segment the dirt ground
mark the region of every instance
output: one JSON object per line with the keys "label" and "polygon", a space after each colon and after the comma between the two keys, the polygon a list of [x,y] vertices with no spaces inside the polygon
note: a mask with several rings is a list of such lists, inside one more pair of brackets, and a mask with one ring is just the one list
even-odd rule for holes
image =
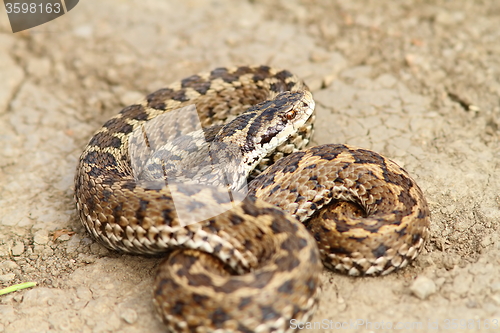
{"label": "dirt ground", "polygon": [[324,324],[307,332],[390,332],[457,332],[500,331],[500,62],[500,1],[360,1],[274,1],[270,0],[238,1],[158,1],[82,0],[70,13],[29,31],[12,35],[3,6],[0,15],[0,287],[35,280],[39,286],[0,297],[0,332],[163,332],[164,328],[155,315],[151,300],[152,282],[158,259],[116,254],[94,243],[77,218],[73,200],[73,178],[78,157],[94,131],[119,110],[158,88],[197,72],[230,65],[265,64],[288,69],[303,78],[312,89],[317,103],[318,120],[314,143],[346,143],[375,150],[405,166],[424,191],[432,212],[432,238],[416,262],[400,272],[377,278],[350,278],[324,270],[321,304],[312,321]]}

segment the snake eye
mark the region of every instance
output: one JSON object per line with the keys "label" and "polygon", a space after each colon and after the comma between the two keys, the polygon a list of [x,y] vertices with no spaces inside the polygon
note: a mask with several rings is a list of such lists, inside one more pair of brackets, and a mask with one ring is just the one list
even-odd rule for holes
{"label": "snake eye", "polygon": [[288,120],[290,120],[294,119],[297,113],[296,110],[292,110],[290,111],[285,114],[285,118]]}

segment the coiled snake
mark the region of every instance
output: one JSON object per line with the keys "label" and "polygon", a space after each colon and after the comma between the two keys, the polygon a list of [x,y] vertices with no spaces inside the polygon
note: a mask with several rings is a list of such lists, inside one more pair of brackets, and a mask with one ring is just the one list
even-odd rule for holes
{"label": "coiled snake", "polygon": [[[173,251],[160,265],[154,293],[154,303],[169,330],[178,332],[291,332],[290,320],[306,321],[317,306],[321,260],[329,268],[352,275],[380,275],[405,266],[416,257],[429,235],[429,211],[421,190],[406,172],[392,161],[365,149],[332,144],[303,149],[312,135],[314,102],[306,86],[288,71],[259,66],[255,67],[219,68],[208,73],[195,75],[148,95],[142,102],[127,107],[108,121],[92,138],[81,156],[75,179],[75,197],[80,217],[88,232],[108,248],[136,254],[155,254]],[[243,189],[250,174],[256,178],[248,184],[246,198]],[[197,128],[198,116],[203,129]]]}

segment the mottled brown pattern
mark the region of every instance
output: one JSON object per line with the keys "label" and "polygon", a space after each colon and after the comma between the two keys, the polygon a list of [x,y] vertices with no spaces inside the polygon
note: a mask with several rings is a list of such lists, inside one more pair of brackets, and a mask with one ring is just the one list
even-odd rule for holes
{"label": "mottled brown pattern", "polygon": [[[155,293],[155,303],[167,326],[173,331],[187,332],[203,326],[208,332],[222,327],[230,331],[252,332],[265,323],[267,331],[286,330],[290,319],[307,320],[316,307],[320,268],[319,253],[306,229],[294,219],[273,206],[262,201],[246,199],[236,207],[228,200],[227,191],[202,186],[180,187],[174,185],[142,184],[135,180],[130,162],[129,141],[134,130],[139,129],[143,132],[147,121],[175,109],[194,104],[208,138],[217,140],[217,136],[228,137],[245,132],[243,141],[251,142],[246,133],[255,120],[243,120],[230,129],[221,125],[256,104],[287,90],[299,92],[307,87],[289,72],[276,70],[266,66],[259,67],[219,68],[207,74],[194,75],[148,95],[144,101],[125,108],[98,131],[82,154],[75,181],[77,208],[84,225],[95,238],[109,248],[131,253],[164,253],[177,248],[159,268]],[[185,226],[180,225],[176,209],[172,203],[172,192],[187,198],[186,209],[222,207],[226,212],[213,218]],[[300,129],[301,134],[291,133],[290,139],[277,148],[275,155],[285,156],[306,145],[312,133],[313,115]],[[155,133],[142,134],[131,141],[135,145],[141,140],[147,140],[147,149],[156,150],[169,140],[170,135],[179,129],[159,125]],[[311,288],[292,291],[278,288],[283,285],[285,271],[286,280],[298,287],[310,283]],[[275,101],[276,108],[284,108],[295,95],[286,96]],[[265,135],[264,144],[281,132],[275,129]],[[283,314],[281,309],[294,309],[291,313]],[[264,128],[254,128],[256,137]],[[253,144],[246,143],[245,149],[253,148]],[[271,109],[272,101],[266,106]]]}
{"label": "mottled brown pattern", "polygon": [[[342,145],[325,145],[298,152],[306,146],[312,134],[314,114],[293,128],[297,131],[286,134],[287,140],[250,159],[259,162],[251,177],[257,177],[250,185],[250,195],[239,204],[227,200],[227,189],[193,185],[189,188],[172,184],[148,182],[134,178],[128,143],[143,140],[142,136],[131,138],[133,130],[143,130],[147,121],[171,111],[194,104],[207,138],[215,140],[235,139],[244,154],[254,154],[257,144],[266,145],[283,136],[285,124],[298,112],[295,106],[279,120],[273,110],[287,108],[293,98],[306,103],[307,87],[289,71],[263,67],[218,68],[210,72],[191,76],[149,95],[141,102],[125,108],[98,131],[82,154],[75,179],[75,197],[80,218],[89,232],[108,248],[131,253],[159,254],[174,251],[160,264],[155,286],[154,303],[169,330],[176,332],[213,331],[238,332],[290,332],[289,320],[307,321],[317,306],[321,265],[320,252],[327,267],[353,275],[384,274],[404,266],[416,257],[429,235],[429,211],[419,188],[402,168],[374,152]],[[177,132],[178,128],[165,126],[148,138],[147,148],[156,150],[170,140],[168,132]],[[180,195],[191,215],[200,222],[182,226],[172,196]],[[237,118],[232,127],[220,127],[257,103],[257,110],[270,110],[257,116]],[[211,218],[197,218],[199,209],[210,211],[215,208],[225,211],[215,210]],[[306,228],[289,213],[306,223]],[[315,238],[321,250],[314,244]]]}
{"label": "mottled brown pattern", "polygon": [[407,172],[388,159],[372,151],[344,145],[327,144],[310,148],[279,160],[249,184],[249,195],[263,199],[285,210],[304,223],[318,243],[323,262],[328,268],[352,275],[383,275],[405,266],[416,257],[429,237],[430,214],[421,190]]}

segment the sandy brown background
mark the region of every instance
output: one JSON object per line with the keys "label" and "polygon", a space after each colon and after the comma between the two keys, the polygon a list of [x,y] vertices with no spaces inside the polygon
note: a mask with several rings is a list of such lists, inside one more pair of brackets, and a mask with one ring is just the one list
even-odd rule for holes
{"label": "sandy brown background", "polygon": [[[500,238],[498,232],[500,211],[500,1],[327,1],[235,1],[85,0],[61,18],[26,32],[12,35],[3,6],[0,10],[0,286],[36,280],[38,287],[0,297],[0,332],[161,332],[164,328],[154,315],[151,299],[152,281],[158,259],[112,253],[95,243],[84,230],[76,215],[72,196],[75,166],[82,149],[98,126],[120,109],[168,83],[214,67],[245,64],[267,64],[288,69],[302,77],[312,89],[317,103],[318,120],[314,143],[346,143],[376,150],[404,166],[423,188],[432,212],[432,239],[416,262],[406,269],[385,277],[355,279],[324,271],[321,305],[313,320],[341,322],[368,321],[372,323],[339,330],[323,328],[324,332],[389,332],[376,327],[374,322],[409,323],[401,332],[427,332],[427,321],[438,322],[440,332],[476,332],[478,324],[500,318]],[[474,320],[475,327],[457,330],[445,329],[446,319]],[[431,293],[421,299],[411,291]],[[425,325],[412,328],[414,321]]]}

